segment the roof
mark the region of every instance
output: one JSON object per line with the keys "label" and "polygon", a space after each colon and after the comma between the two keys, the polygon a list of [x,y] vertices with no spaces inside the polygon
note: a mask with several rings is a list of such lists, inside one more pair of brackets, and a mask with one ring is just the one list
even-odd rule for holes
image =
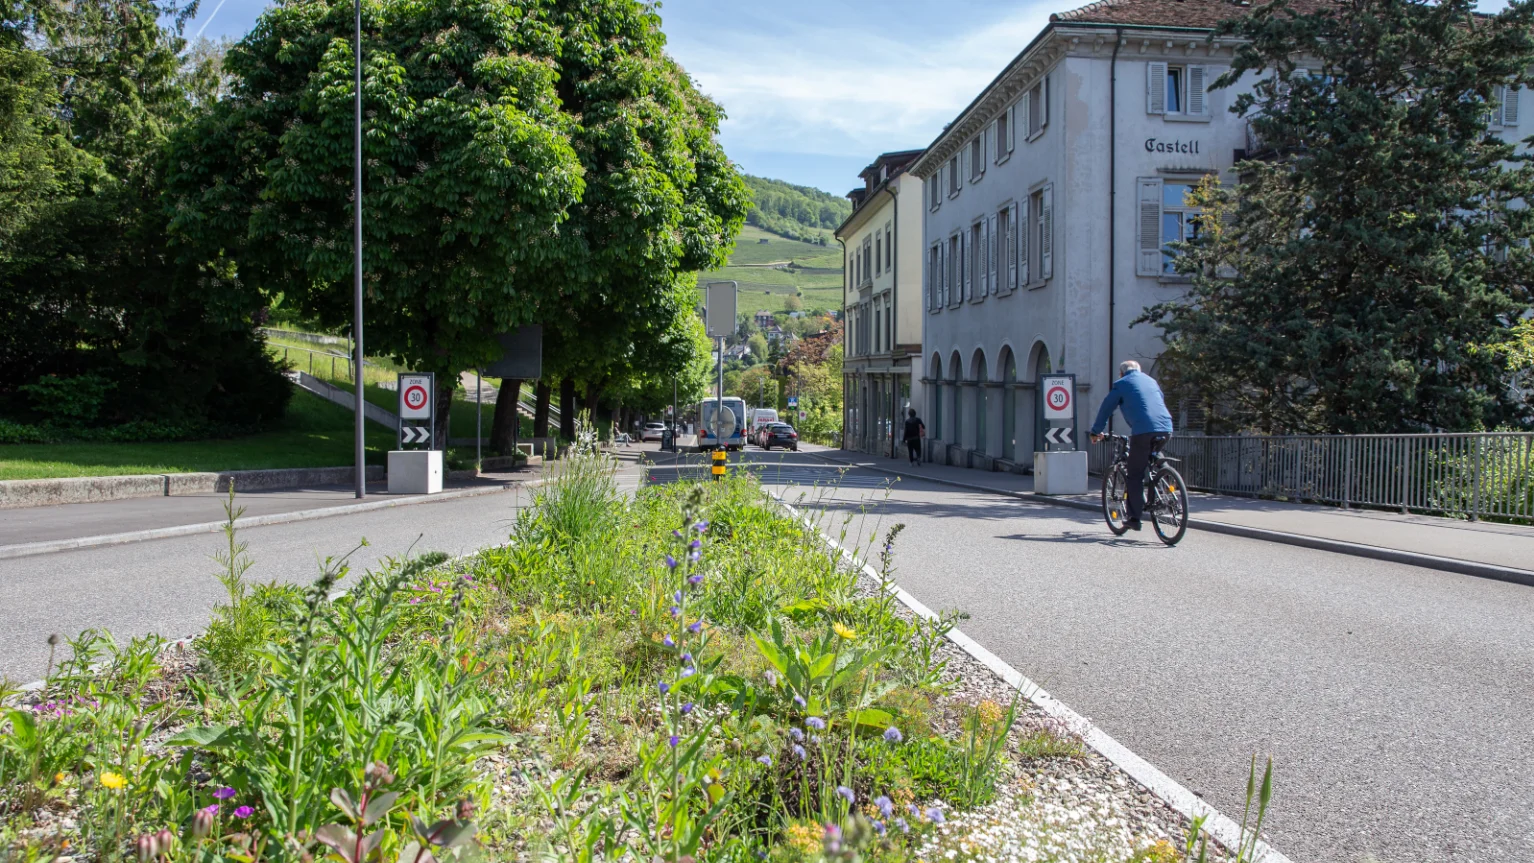
{"label": "roof", "polygon": [[[1082,23],[1133,26],[1173,27],[1211,29],[1224,20],[1245,15],[1265,4],[1248,0],[1098,0],[1085,6],[1050,16],[1050,23]],[[1308,14],[1339,5],[1331,0],[1293,0],[1287,5],[1297,14]]]}

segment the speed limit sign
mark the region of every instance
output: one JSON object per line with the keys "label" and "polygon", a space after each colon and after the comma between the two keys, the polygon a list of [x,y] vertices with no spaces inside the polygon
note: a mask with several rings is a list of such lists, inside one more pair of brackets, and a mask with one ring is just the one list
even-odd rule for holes
{"label": "speed limit sign", "polygon": [[1074,420],[1074,411],[1073,376],[1046,376],[1041,379],[1041,388],[1043,395],[1044,419],[1049,420]]}
{"label": "speed limit sign", "polygon": [[426,419],[432,417],[433,385],[433,376],[429,374],[400,374],[398,378],[399,402],[399,415],[401,419]]}

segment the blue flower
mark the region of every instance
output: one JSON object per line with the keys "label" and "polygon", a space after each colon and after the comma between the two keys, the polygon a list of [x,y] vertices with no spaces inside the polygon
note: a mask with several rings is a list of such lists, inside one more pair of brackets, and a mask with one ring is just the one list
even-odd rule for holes
{"label": "blue flower", "polygon": [[804,735],[802,731],[794,726],[789,729],[789,734],[794,741],[799,742],[804,739]]}
{"label": "blue flower", "polygon": [[701,556],[701,551],[695,550],[689,553],[688,557],[690,561],[695,562],[699,561]]}
{"label": "blue flower", "polygon": [[663,681],[658,683],[658,688],[661,695],[665,695],[669,692],[670,684]]}
{"label": "blue flower", "polygon": [[806,751],[800,744],[793,744],[791,747],[792,752],[798,760],[803,761],[806,759]]}
{"label": "blue flower", "polygon": [[818,745],[820,742],[820,738],[818,735],[810,734],[808,740],[813,745]]}
{"label": "blue flower", "polygon": [[681,603],[683,599],[682,591],[678,590],[674,592],[673,599],[675,603]]}
{"label": "blue flower", "polygon": [[945,820],[942,810],[938,808],[934,807],[928,810],[927,814],[930,820],[936,824],[943,824]]}
{"label": "blue flower", "polygon": [[685,664],[691,664],[693,661],[693,655],[689,652],[684,652],[680,657],[681,662]]}
{"label": "blue flower", "polygon": [[691,701],[683,704],[680,709],[680,713],[684,715],[690,714],[694,708],[694,705]]}
{"label": "blue flower", "polygon": [[674,569],[678,566],[678,562],[669,552],[665,557],[665,564],[668,569]]}
{"label": "blue flower", "polygon": [[883,734],[884,740],[891,743],[899,743],[903,740],[903,736],[899,729],[893,726],[889,726]]}
{"label": "blue flower", "polygon": [[806,719],[805,722],[806,726],[818,731],[826,729],[826,723],[820,717],[812,716]]}
{"label": "blue flower", "polygon": [[693,525],[694,530],[700,533],[706,532],[709,526],[709,522],[706,520],[701,520]]}
{"label": "blue flower", "polygon": [[893,823],[904,833],[909,833],[909,827],[904,818],[896,818]]}
{"label": "blue flower", "polygon": [[702,628],[702,620],[694,622],[687,627],[688,631],[694,634],[701,632]]}
{"label": "blue flower", "polygon": [[688,577],[687,581],[689,585],[696,586],[700,585],[704,580],[704,576],[701,574],[695,574]]}
{"label": "blue flower", "polygon": [[888,818],[892,815],[893,807],[892,802],[888,796],[882,795],[872,801],[877,807],[884,818]]}
{"label": "blue flower", "polygon": [[688,547],[691,549],[699,549],[701,546],[701,540],[695,539],[690,542]]}
{"label": "blue flower", "polygon": [[885,835],[886,831],[884,824],[880,821],[875,820],[871,824],[872,828],[876,834],[881,836]]}
{"label": "blue flower", "polygon": [[671,748],[675,748],[679,743],[679,737],[675,735],[671,735],[669,738],[668,743]]}
{"label": "blue flower", "polygon": [[694,666],[688,666],[681,669],[679,673],[679,677],[684,679],[692,676],[697,672]]}
{"label": "blue flower", "polygon": [[855,792],[851,789],[845,786],[838,786],[836,789],[836,794],[842,797],[850,804],[855,804],[856,800]]}
{"label": "blue flower", "polygon": [[676,646],[672,638],[667,634],[663,639],[663,645],[668,648]]}
{"label": "blue flower", "polygon": [[674,529],[672,532],[673,537],[677,539],[683,539],[683,533],[678,529]]}
{"label": "blue flower", "polygon": [[792,697],[794,702],[798,707],[802,708],[806,707],[806,703],[802,696],[796,694]]}
{"label": "blue flower", "polygon": [[669,613],[671,617],[676,618],[680,616],[681,612],[680,608],[674,605],[669,608]]}
{"label": "blue flower", "polygon": [[772,763],[770,756],[764,754],[755,759],[757,762],[763,764],[764,766],[771,767]]}

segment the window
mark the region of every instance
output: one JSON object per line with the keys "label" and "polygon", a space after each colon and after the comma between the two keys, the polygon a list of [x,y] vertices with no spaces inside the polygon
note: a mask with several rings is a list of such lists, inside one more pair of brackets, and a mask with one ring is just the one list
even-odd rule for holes
{"label": "window", "polygon": [[1052,236],[1053,228],[1052,205],[1052,185],[1045,185],[1031,194],[1028,201],[1029,219],[1025,229],[1027,233],[1026,252],[1029,256],[1027,260],[1027,272],[1031,285],[1038,285],[1052,277]]}
{"label": "window", "polygon": [[996,276],[1001,280],[996,287],[996,293],[1001,294],[1009,293],[1017,288],[1018,268],[1018,243],[1016,231],[1018,205],[1014,204],[998,212],[995,218],[997,227],[996,240],[999,246]]}
{"label": "window", "polygon": [[948,193],[949,197],[956,197],[959,193],[961,189],[961,181],[959,163],[959,155],[955,154],[948,162],[948,185],[949,189]]}
{"label": "window", "polygon": [[1176,65],[1159,62],[1147,63],[1147,112],[1175,118],[1182,117],[1206,119],[1208,115],[1207,107],[1207,67],[1200,65]]}
{"label": "window", "polygon": [[977,137],[970,142],[969,165],[969,178],[971,182],[975,182],[982,178],[985,170],[984,135]]}
{"label": "window", "polygon": [[973,275],[971,289],[967,293],[969,299],[973,301],[984,297],[987,291],[985,279],[986,271],[984,264],[986,246],[984,232],[985,222],[981,221],[973,224],[970,229],[969,240],[969,270]]}
{"label": "window", "polygon": [[882,274],[883,265],[882,244],[883,240],[882,235],[876,233],[874,241],[874,273],[876,276]]}
{"label": "window", "polygon": [[1169,247],[1172,243],[1191,240],[1198,236],[1199,210],[1189,204],[1187,196],[1196,184],[1190,181],[1169,181],[1158,178],[1141,178],[1138,182],[1137,200],[1139,209],[1138,247],[1136,273],[1145,276],[1175,275],[1175,253]]}
{"label": "window", "polygon": [[941,248],[939,244],[933,244],[929,250],[927,278],[928,309],[933,311],[939,307],[939,295],[941,275],[940,266],[940,256]]}
{"label": "window", "polygon": [[935,210],[940,206],[941,192],[941,171],[928,179],[929,201],[929,208]]}
{"label": "window", "polygon": [[995,162],[999,164],[1004,163],[1013,151],[1013,124],[1014,112],[1012,108],[1004,109],[995,122],[994,130],[995,150]]}
{"label": "window", "polygon": [[1490,125],[1495,127],[1514,128],[1518,127],[1519,95],[1519,90],[1516,86],[1498,85],[1494,89],[1492,94],[1495,104],[1491,113]]}
{"label": "window", "polygon": [[871,272],[872,262],[872,246],[873,238],[870,236],[865,236],[862,248],[862,283],[871,282],[872,278]]}
{"label": "window", "polygon": [[1018,106],[1024,117],[1027,140],[1031,141],[1041,135],[1048,122],[1049,86],[1049,79],[1047,75],[1033,85],[1025,94]]}
{"label": "window", "polygon": [[955,234],[949,238],[948,271],[945,289],[945,301],[951,306],[962,301],[963,293],[963,281],[964,273],[962,257],[962,234]]}
{"label": "window", "polygon": [[891,270],[893,265],[893,238],[891,226],[888,223],[885,227],[885,237],[884,241],[885,257],[884,265],[886,270]]}

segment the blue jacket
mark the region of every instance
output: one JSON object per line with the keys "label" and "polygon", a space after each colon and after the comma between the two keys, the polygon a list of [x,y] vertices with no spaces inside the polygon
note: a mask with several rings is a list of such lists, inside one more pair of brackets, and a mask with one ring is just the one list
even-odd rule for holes
{"label": "blue jacket", "polygon": [[1108,395],[1103,401],[1091,431],[1092,435],[1102,433],[1116,408],[1120,409],[1129,425],[1131,434],[1162,433],[1170,435],[1173,431],[1173,422],[1160,388],[1156,381],[1140,371],[1131,371],[1113,384]]}

